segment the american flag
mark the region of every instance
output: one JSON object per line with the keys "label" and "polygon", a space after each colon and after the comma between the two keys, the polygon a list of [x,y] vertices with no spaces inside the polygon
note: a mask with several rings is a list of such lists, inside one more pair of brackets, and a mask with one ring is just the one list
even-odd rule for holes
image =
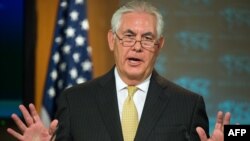
{"label": "american flag", "polygon": [[54,117],[56,110],[56,99],[63,90],[76,84],[82,83],[88,80],[92,79],[92,71],[91,52],[91,48],[88,44],[88,31],[89,27],[87,18],[86,17],[86,1],[82,0],[60,0],[59,5],[56,25],[55,30],[53,43],[49,65],[43,97],[42,108],[41,113],[41,117],[45,124],[48,126],[50,122]]}

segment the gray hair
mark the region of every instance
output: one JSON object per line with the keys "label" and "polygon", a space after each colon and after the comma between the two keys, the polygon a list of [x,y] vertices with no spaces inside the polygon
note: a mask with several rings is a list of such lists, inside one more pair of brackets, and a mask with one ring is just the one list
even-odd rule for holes
{"label": "gray hair", "polygon": [[121,18],[123,14],[131,12],[144,12],[155,15],[157,22],[156,28],[157,32],[157,38],[161,37],[163,33],[164,23],[163,18],[158,9],[149,3],[144,1],[131,1],[120,7],[113,15],[111,20],[111,24],[112,32],[117,32],[120,27],[121,22]]}

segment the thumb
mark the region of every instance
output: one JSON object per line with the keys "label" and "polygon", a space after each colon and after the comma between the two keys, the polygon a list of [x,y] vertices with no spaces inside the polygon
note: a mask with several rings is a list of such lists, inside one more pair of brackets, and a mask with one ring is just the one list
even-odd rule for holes
{"label": "thumb", "polygon": [[206,134],[203,128],[199,127],[197,127],[196,130],[198,134],[201,141],[207,141],[208,139]]}

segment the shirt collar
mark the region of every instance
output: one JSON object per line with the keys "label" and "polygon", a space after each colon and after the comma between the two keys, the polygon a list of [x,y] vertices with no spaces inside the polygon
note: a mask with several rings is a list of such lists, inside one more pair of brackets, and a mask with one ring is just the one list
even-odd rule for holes
{"label": "shirt collar", "polygon": [[[128,86],[121,78],[116,67],[115,68],[114,70],[116,86],[117,91],[120,91],[124,89]],[[152,73],[144,80],[144,81],[137,85],[135,86],[144,92],[147,92],[149,86],[150,80]]]}

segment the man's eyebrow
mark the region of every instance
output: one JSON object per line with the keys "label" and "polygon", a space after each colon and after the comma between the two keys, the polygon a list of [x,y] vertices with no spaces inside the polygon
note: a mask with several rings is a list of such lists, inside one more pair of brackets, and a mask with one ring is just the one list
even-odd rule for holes
{"label": "man's eyebrow", "polygon": [[152,37],[156,36],[151,32],[145,32],[147,33],[143,33],[142,36],[154,36]]}
{"label": "man's eyebrow", "polygon": [[123,34],[126,33],[134,34],[135,36],[136,33],[129,29],[125,31],[124,30]]}
{"label": "man's eyebrow", "polygon": [[[140,36],[151,36],[155,37],[155,35],[151,32],[147,32],[145,33],[144,33]],[[125,31],[124,30],[123,35],[125,33],[129,33],[135,35],[137,34],[133,31],[129,29]]]}

